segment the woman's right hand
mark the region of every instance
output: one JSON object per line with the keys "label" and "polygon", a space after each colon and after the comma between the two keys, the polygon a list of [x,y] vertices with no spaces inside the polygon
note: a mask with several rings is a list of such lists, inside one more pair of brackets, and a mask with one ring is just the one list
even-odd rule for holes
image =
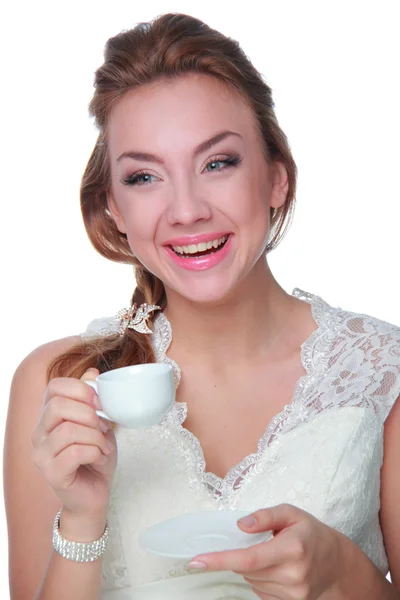
{"label": "woman's right hand", "polygon": [[107,512],[111,486],[117,460],[116,442],[113,429],[96,415],[95,409],[100,407],[98,399],[93,389],[83,382],[94,378],[100,373],[95,369],[88,369],[80,380],[73,378],[56,378],[50,381],[45,392],[44,404],[37,425],[32,433],[32,441],[34,448],[33,462],[63,504],[63,509],[77,515],[82,516]]}

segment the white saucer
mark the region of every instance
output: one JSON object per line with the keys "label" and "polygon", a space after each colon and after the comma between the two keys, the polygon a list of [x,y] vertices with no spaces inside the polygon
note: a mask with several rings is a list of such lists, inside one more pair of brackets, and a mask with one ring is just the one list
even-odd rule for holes
{"label": "white saucer", "polygon": [[144,531],[139,537],[139,545],[145,550],[158,555],[177,558],[188,559],[200,554],[250,547],[255,544],[270,540],[273,536],[271,531],[253,534],[249,534],[240,530],[237,524],[237,520],[249,514],[252,511],[244,511],[217,510],[198,513],[186,514],[159,523]]}

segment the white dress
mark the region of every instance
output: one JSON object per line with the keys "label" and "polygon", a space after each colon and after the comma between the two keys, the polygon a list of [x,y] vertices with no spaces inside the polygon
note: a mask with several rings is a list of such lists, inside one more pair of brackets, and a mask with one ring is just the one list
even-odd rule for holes
{"label": "white dress", "polygon": [[[258,445],[257,453],[247,456],[222,479],[205,471],[205,460],[198,440],[183,427],[187,412],[187,403],[177,402],[159,425],[143,430],[117,429],[118,457],[109,510],[110,542],[103,559],[101,600],[254,600],[258,598],[242,577],[229,571],[220,572],[188,573],[184,561],[157,556],[142,550],[138,544],[138,535],[153,524],[172,517],[192,512],[226,509],[251,511],[283,503],[295,505],[351,538],[385,575],[389,571],[379,520],[380,496],[380,472],[383,456],[383,428],[385,420],[400,393],[400,328],[366,315],[352,313],[330,306],[319,297],[295,289],[293,295],[311,304],[317,329],[301,346],[301,358],[306,374],[298,382],[291,403],[269,423]],[[172,338],[171,326],[161,311],[154,319],[152,341],[158,362],[172,363],[177,386],[180,378],[180,369],[166,354]],[[83,336],[90,337],[115,330],[116,324],[110,318],[93,321]]]}

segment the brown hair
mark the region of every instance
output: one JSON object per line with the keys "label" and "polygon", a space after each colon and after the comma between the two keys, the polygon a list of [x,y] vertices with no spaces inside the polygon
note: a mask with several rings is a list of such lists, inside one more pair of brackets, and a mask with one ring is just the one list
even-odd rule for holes
{"label": "brown hair", "polygon": [[[265,155],[268,161],[280,160],[286,167],[289,185],[286,203],[278,209],[271,209],[271,230],[266,252],[276,247],[286,232],[291,220],[294,205],[297,170],[285,135],[279,126],[275,113],[271,90],[246,56],[237,42],[210,28],[200,20],[184,14],[168,13],[150,22],[140,23],[130,30],[122,32],[107,41],[104,53],[104,63],[95,73],[95,91],[89,106],[89,114],[94,117],[99,131],[98,139],[85,170],[81,185],[81,209],[87,233],[93,245],[101,255],[113,261],[128,263],[134,266],[137,284],[131,302],[157,304],[163,308],[166,302],[164,286],[160,280],[148,271],[133,256],[125,235],[119,232],[108,210],[107,193],[110,188],[110,168],[107,147],[107,119],[114,105],[127,92],[143,84],[191,73],[208,74],[238,92],[247,102],[253,111],[264,147]],[[60,376],[80,377],[89,367],[96,367],[102,372],[113,368],[146,362],[155,362],[154,354],[148,336],[127,329],[123,336],[111,335],[80,343],[53,361],[48,370],[49,378]]]}

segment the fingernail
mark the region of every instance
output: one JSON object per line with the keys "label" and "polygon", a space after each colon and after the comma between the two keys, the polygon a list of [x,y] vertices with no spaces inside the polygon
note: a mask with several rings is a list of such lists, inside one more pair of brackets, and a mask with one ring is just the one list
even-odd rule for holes
{"label": "fingernail", "polygon": [[186,568],[190,570],[197,570],[195,571],[205,570],[207,569],[207,565],[206,564],[199,561],[190,561],[190,562],[186,564]]}
{"label": "fingernail", "polygon": [[107,440],[106,442],[108,447],[110,450],[110,452],[113,452],[115,450],[115,446],[112,442]]}
{"label": "fingernail", "polygon": [[240,519],[238,522],[242,525],[246,527],[253,527],[256,523],[256,519],[252,516],[247,516],[245,517]]}
{"label": "fingernail", "polygon": [[108,431],[108,426],[100,419],[99,421],[99,425],[102,432],[105,433]]}

